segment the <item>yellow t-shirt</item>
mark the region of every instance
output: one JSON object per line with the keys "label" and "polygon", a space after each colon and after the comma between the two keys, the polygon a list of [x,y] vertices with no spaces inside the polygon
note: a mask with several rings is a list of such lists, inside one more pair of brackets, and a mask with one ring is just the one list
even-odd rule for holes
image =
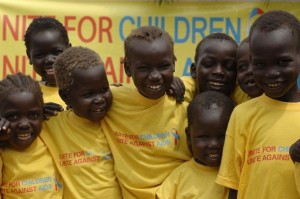
{"label": "yellow t-shirt", "polygon": [[263,94],[262,96],[255,98],[236,107],[233,112],[227,129],[225,142],[220,170],[216,182],[227,187],[238,190],[238,198],[249,199],[254,199],[283,198],[294,199],[299,198],[295,184],[294,175],[294,165],[289,155],[289,147],[299,138],[300,126],[299,118],[300,112],[300,103],[288,103],[275,100],[270,98]]}
{"label": "yellow t-shirt", "polygon": [[115,175],[114,168],[114,163],[111,152],[106,139],[102,131],[99,123],[92,122],[74,115],[76,114],[71,110],[61,112],[56,116],[45,122],[43,127],[45,132],[41,137],[47,145],[57,167],[65,183],[64,198],[69,199],[102,198],[113,198],[115,199],[122,198],[120,188]]}
{"label": "yellow t-shirt", "polygon": [[14,199],[18,198],[27,199],[39,198],[48,199],[62,199],[63,195],[63,183],[61,178],[52,159],[46,146],[39,137],[29,146],[29,147],[21,151],[13,149],[7,148],[1,149],[0,154],[1,155],[0,162],[1,168],[2,170],[0,178],[1,180],[1,194],[3,199]]}
{"label": "yellow t-shirt", "polygon": [[[155,193],[157,189],[174,168],[191,158],[191,156],[186,143],[185,128],[187,124],[186,109],[188,104],[186,101],[181,104],[177,104],[174,98],[165,95],[158,99],[154,100],[146,98],[140,94],[135,87],[117,87],[112,89],[113,95],[113,104],[106,117],[101,121],[101,125],[111,147],[115,161],[115,171],[121,186],[124,199],[132,199],[137,198],[150,199],[155,198]],[[186,92],[186,100],[193,98],[187,95],[190,92]],[[188,84],[185,89],[189,91]]]}
{"label": "yellow t-shirt", "polygon": [[184,163],[172,171],[172,172],[163,183],[158,190],[156,194],[159,199],[228,199],[228,189],[215,183],[219,168],[217,167],[210,167],[202,165],[198,163],[193,159],[189,161]]}
{"label": "yellow t-shirt", "polygon": [[236,87],[232,95],[231,96],[232,99],[237,105],[247,101],[251,99],[253,99],[242,90],[238,84],[236,84]]}
{"label": "yellow t-shirt", "polygon": [[58,87],[53,87],[47,86],[41,82],[40,81],[40,85],[43,95],[44,101],[45,103],[49,102],[53,102],[59,104],[65,109],[66,109],[66,105],[64,101],[60,98],[58,90]]}

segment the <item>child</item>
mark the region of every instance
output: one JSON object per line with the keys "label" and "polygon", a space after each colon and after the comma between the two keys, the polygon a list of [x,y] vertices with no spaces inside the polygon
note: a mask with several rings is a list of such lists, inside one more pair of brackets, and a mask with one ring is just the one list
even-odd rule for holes
{"label": "child", "polygon": [[21,73],[14,75],[10,75],[0,82],[0,112],[1,120],[5,119],[10,122],[10,126],[7,126],[6,130],[11,130],[12,136],[5,143],[5,148],[1,148],[0,153],[1,156],[0,161],[2,171],[0,176],[1,182],[1,198],[46,198],[50,199],[57,198],[62,198],[62,186],[60,176],[46,146],[39,137],[42,128],[43,114],[42,116],[43,106],[43,99],[41,90],[38,83],[28,76],[26,76]]}
{"label": "child", "polygon": [[247,95],[247,100],[257,97],[261,95],[262,95],[263,91],[260,87],[258,87],[253,78],[252,67],[250,62],[249,41],[248,37],[247,36],[240,44],[237,50],[237,81],[240,87],[248,96]]}
{"label": "child", "polygon": [[300,49],[300,24],[296,17],[284,11],[270,11],[260,16],[251,27],[249,39],[253,76],[258,86],[262,88],[265,94],[259,97],[250,100],[236,107],[231,116],[227,130],[221,166],[216,182],[232,189],[230,196],[233,198],[236,193],[234,190],[238,190],[238,198],[252,199],[279,198],[283,198],[294,199],[299,198],[295,184],[293,170],[294,167],[288,152],[289,147],[293,142],[299,138],[300,122],[299,124],[300,104],[300,97],[297,90],[297,79],[299,71]]}
{"label": "child", "polygon": [[190,150],[193,155],[193,159],[184,163],[172,171],[172,172],[160,187],[157,193],[158,198],[165,199],[185,198],[194,199],[198,198],[209,199],[227,199],[228,191],[227,189],[215,183],[221,161],[221,157],[225,134],[230,115],[234,107],[234,103],[231,99],[220,92],[212,91],[207,91],[201,93],[195,97],[188,107],[188,127],[186,128],[187,142]]}
{"label": "child", "polygon": [[[124,43],[125,51],[124,65],[127,76],[132,77],[135,87],[122,87],[112,88],[113,98],[113,105],[105,118],[101,121],[101,125],[111,147],[115,161],[115,171],[121,186],[124,199],[144,198],[147,199],[155,198],[155,193],[157,189],[174,168],[186,161],[191,159],[191,155],[185,141],[185,129],[187,122],[186,116],[187,100],[180,104],[176,104],[176,100],[172,97],[166,95],[166,91],[170,86],[173,80],[173,74],[175,67],[174,43],[169,34],[159,28],[151,26],[137,28],[126,38]],[[191,99],[190,88],[185,84],[186,92],[185,99]]]}
{"label": "child", "polygon": [[67,48],[71,46],[66,29],[59,21],[53,18],[49,17],[38,17],[40,18],[35,18],[29,26],[27,30],[24,38],[25,42],[26,50],[30,65],[33,65],[34,70],[37,74],[41,76],[41,85],[42,91],[44,95],[44,101],[57,103],[65,107],[65,103],[61,99],[58,94],[58,89],[56,85],[56,79],[54,74],[53,65],[55,60],[57,56],[61,53]]}
{"label": "child", "polygon": [[300,195],[300,140],[297,140],[290,148],[289,152],[290,154],[291,159],[295,162],[295,168],[294,173],[296,185],[298,191],[299,197]]}
{"label": "child", "polygon": [[197,46],[194,60],[196,64],[191,66],[191,76],[197,81],[197,85],[196,85],[198,93],[200,93],[204,91],[213,90],[221,92],[228,96],[232,94],[235,88],[236,84],[236,57],[237,43],[229,36],[224,33],[213,33],[204,38],[199,42]]}
{"label": "child", "polygon": [[106,139],[101,129],[99,121],[103,119],[110,107],[112,102],[112,97],[103,63],[97,53],[89,49],[81,47],[70,47],[63,52],[56,60],[54,67],[56,77],[59,89],[59,94],[66,104],[72,108],[64,112],[60,112],[57,117],[51,117],[50,120],[45,122],[45,133],[42,138],[48,147],[51,154],[65,183],[64,198],[122,198],[119,186],[114,171],[114,162]]}

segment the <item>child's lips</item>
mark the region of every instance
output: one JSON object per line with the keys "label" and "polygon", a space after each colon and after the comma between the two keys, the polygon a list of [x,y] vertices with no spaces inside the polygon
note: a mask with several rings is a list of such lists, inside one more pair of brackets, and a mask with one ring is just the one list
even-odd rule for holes
{"label": "child's lips", "polygon": [[17,136],[19,140],[23,141],[27,141],[28,140],[32,137],[31,133],[21,133],[23,134],[18,134]]}
{"label": "child's lips", "polygon": [[54,69],[52,68],[47,69],[45,71],[47,76],[48,75],[54,75]]}

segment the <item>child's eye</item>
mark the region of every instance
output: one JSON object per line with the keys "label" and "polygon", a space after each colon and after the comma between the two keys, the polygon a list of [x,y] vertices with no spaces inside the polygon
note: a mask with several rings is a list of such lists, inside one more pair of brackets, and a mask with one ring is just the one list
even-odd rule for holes
{"label": "child's eye", "polygon": [[230,70],[234,70],[236,66],[236,65],[235,61],[227,61],[227,63],[226,61],[224,65],[226,69]]}
{"label": "child's eye", "polygon": [[165,64],[159,67],[161,70],[166,70],[170,68],[171,66],[171,64]]}
{"label": "child's eye", "polygon": [[205,135],[199,135],[198,138],[201,139],[208,139],[209,137]]}
{"label": "child's eye", "polygon": [[265,64],[258,62],[253,62],[253,67],[257,68],[255,69],[260,69],[264,67],[265,65]]}
{"label": "child's eye", "polygon": [[137,67],[137,70],[140,71],[148,71],[148,67],[142,66],[141,67]]}
{"label": "child's eye", "polygon": [[279,63],[280,66],[287,66],[290,62],[290,60],[280,60]]}
{"label": "child's eye", "polygon": [[41,117],[41,113],[39,112],[30,112],[29,114],[29,118],[32,119],[37,119]]}
{"label": "child's eye", "polygon": [[93,92],[86,92],[88,93],[83,93],[81,96],[85,98],[91,97],[93,94]]}
{"label": "child's eye", "polygon": [[55,52],[52,54],[57,55],[58,55],[62,53],[64,51],[60,50],[55,50],[57,51],[53,51]]}
{"label": "child's eye", "polygon": [[206,67],[210,67],[214,65],[214,62],[210,60],[203,60],[201,64]]}
{"label": "child's eye", "polygon": [[36,54],[32,56],[34,57],[32,58],[39,59],[44,57],[44,54]]}
{"label": "child's eye", "polygon": [[101,89],[101,93],[106,93],[109,89],[109,87],[105,87]]}
{"label": "child's eye", "polygon": [[12,113],[4,115],[4,119],[5,118],[9,121],[17,121],[19,117],[20,116],[16,113]]}
{"label": "child's eye", "polygon": [[237,70],[241,72],[245,70],[248,66],[246,64],[242,63],[243,64],[238,64],[237,66]]}

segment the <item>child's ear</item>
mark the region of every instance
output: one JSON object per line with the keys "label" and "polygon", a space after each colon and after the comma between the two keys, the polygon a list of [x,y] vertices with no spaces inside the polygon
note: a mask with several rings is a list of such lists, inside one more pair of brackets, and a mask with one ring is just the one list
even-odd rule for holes
{"label": "child's ear", "polygon": [[191,138],[190,133],[190,128],[188,127],[186,127],[185,130],[187,142],[188,147],[191,153],[193,153],[192,150]]}
{"label": "child's ear", "polygon": [[124,68],[125,72],[128,77],[131,77],[132,75],[131,70],[130,70],[127,57],[126,56],[123,60]]}
{"label": "child's ear", "polygon": [[66,105],[70,105],[70,102],[68,96],[68,91],[64,89],[59,89],[59,94],[61,98],[65,103]]}
{"label": "child's ear", "polygon": [[29,64],[32,65],[32,60],[31,62],[30,54],[28,50],[26,50],[26,53],[29,60]]}
{"label": "child's ear", "polygon": [[190,67],[190,72],[193,79],[196,79],[197,75],[196,74],[196,67],[195,63],[192,63]]}

